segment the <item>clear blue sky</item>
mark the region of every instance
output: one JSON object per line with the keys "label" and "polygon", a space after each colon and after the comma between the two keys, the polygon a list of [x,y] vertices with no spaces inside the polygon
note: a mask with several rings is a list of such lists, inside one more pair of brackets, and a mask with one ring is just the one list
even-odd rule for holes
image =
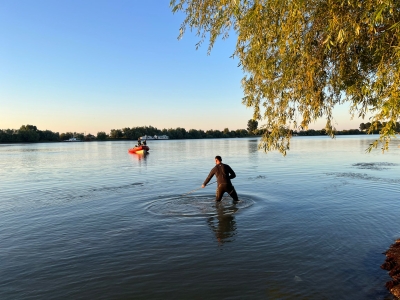
{"label": "clear blue sky", "polygon": [[[24,124],[36,125],[41,131],[46,129],[62,132],[71,131],[93,133],[119,128],[151,125],[158,128],[215,129],[223,130],[226,126],[231,130],[246,128],[247,122],[252,116],[252,110],[241,104],[242,92],[240,82],[243,74],[236,61],[230,58],[235,46],[235,36],[218,42],[208,57],[206,43],[196,52],[195,45],[199,39],[188,30],[183,39],[177,40],[183,15],[171,13],[169,1],[151,0],[141,1],[65,0],[0,0],[0,129],[17,128]],[[350,121],[347,106],[336,110],[335,118],[338,129],[357,128],[361,120]],[[324,122],[318,122],[310,127],[318,129],[324,127]]]}

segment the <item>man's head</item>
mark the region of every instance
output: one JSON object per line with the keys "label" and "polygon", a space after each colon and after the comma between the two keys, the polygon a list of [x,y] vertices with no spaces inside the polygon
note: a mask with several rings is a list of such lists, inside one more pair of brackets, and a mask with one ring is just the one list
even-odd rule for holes
{"label": "man's head", "polygon": [[222,161],[222,160],[221,156],[216,156],[215,158],[215,162],[216,164],[220,164]]}

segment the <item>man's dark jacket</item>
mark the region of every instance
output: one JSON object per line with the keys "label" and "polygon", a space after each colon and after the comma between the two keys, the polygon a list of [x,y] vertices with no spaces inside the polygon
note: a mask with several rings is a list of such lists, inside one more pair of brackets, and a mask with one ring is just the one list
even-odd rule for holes
{"label": "man's dark jacket", "polygon": [[221,184],[225,184],[232,185],[231,180],[237,176],[230,166],[222,163],[220,163],[215,166],[210,172],[208,176],[205,180],[203,184],[207,186],[208,183],[215,174],[217,178],[217,182],[218,186]]}

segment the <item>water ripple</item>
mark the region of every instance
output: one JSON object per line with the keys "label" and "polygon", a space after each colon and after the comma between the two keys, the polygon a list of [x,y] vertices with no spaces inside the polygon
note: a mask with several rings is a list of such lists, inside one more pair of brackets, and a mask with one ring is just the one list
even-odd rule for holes
{"label": "water ripple", "polygon": [[236,212],[241,209],[247,208],[256,202],[250,197],[241,197],[239,202],[235,203],[230,197],[223,197],[220,203],[216,202],[214,197],[206,196],[190,196],[172,195],[174,196],[167,197],[161,200],[160,199],[150,202],[147,209],[150,213],[158,215],[179,216],[194,216],[215,215],[220,211],[222,210],[224,214],[231,214]]}
{"label": "water ripple", "polygon": [[389,169],[389,167],[397,166],[399,165],[395,163],[381,162],[375,162],[371,163],[356,163],[351,165],[359,169],[378,170],[385,170]]}
{"label": "water ripple", "polygon": [[[87,188],[84,183],[82,186],[76,185],[74,189],[66,189],[62,184],[61,186],[51,185],[47,187],[42,186],[39,188],[28,185],[20,189],[18,194],[16,194],[14,189],[8,192],[4,192],[1,201],[1,211],[11,210],[14,211],[20,209],[38,207],[58,205],[67,203],[87,201],[88,200],[103,197],[110,192],[116,193],[124,193],[130,189],[143,187],[146,184],[142,182],[136,182],[134,183],[111,186],[105,186],[97,188]],[[33,190],[35,194],[35,197],[31,197]]]}
{"label": "water ripple", "polygon": [[329,176],[334,176],[340,178],[344,178],[357,179],[370,181],[381,182],[392,184],[398,184],[400,183],[400,179],[382,178],[369,175],[364,173],[344,172],[330,172],[328,173],[324,173]]}

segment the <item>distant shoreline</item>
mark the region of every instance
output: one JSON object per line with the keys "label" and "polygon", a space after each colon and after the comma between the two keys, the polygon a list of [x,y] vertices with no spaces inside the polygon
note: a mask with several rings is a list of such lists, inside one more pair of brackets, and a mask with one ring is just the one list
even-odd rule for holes
{"label": "distant shoreline", "polygon": [[[85,140],[73,142],[65,141],[48,141],[26,142],[22,142],[18,141],[12,142],[0,142],[0,145],[13,144],[42,144],[57,143],[74,144],[78,143],[97,142],[118,142],[123,141],[137,143],[137,141],[132,139],[126,139],[122,138],[120,139],[116,139],[96,140],[98,139],[90,140]],[[190,140],[205,140],[216,139],[214,140],[221,139],[232,139],[255,138],[261,138],[261,135],[252,135],[254,136],[239,137],[235,137],[213,138],[190,138],[170,139],[156,140],[158,139],[151,140],[147,140],[147,142],[160,141],[167,141]],[[372,136],[379,135],[378,133],[374,133],[370,134],[362,133],[364,134],[335,134],[335,136],[355,136],[359,135],[366,136]],[[293,135],[292,138],[307,137],[321,137],[325,136],[331,138],[327,135]]]}
{"label": "distant shoreline", "polygon": [[[126,140],[137,141],[140,137],[147,136],[167,136],[168,138],[163,140],[200,139],[238,138],[249,137],[260,137],[265,133],[265,129],[252,128],[244,129],[230,130],[226,127],[223,131],[217,130],[200,130],[192,129],[188,130],[180,127],[161,130],[151,126],[116,129],[112,129],[109,134],[102,131],[96,135],[73,132],[60,133],[49,130],[39,130],[35,125],[23,125],[18,129],[12,129],[0,130],[0,144],[29,143],[60,142],[79,142],[77,141],[67,141],[71,139],[76,139],[82,142],[87,141],[117,141]],[[292,131],[292,136],[326,136],[327,133],[325,129],[318,130],[310,129],[302,131]],[[361,130],[359,129],[348,129],[334,132],[336,136],[347,135],[366,135],[368,129]],[[379,130],[374,130],[373,133],[379,134]],[[154,141],[159,139],[149,139],[149,141]],[[360,125],[360,128],[368,128],[366,127]]]}

